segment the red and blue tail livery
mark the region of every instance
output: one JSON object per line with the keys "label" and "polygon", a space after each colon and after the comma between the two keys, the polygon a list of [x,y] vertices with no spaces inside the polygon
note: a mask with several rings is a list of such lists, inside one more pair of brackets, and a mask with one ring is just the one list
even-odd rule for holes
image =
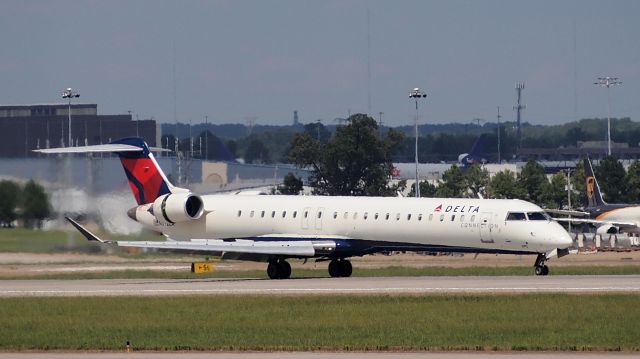
{"label": "red and blue tail livery", "polygon": [[117,152],[122,164],[130,186],[136,200],[139,205],[150,203],[159,197],[165,194],[171,193],[172,186],[161,169],[147,145],[142,138],[135,137],[130,137],[111,142],[111,144],[118,144],[138,147],[141,151],[127,151]]}

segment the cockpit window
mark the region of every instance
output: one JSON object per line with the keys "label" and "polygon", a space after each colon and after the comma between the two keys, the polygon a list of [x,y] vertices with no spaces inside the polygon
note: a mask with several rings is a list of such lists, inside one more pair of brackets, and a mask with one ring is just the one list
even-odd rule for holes
{"label": "cockpit window", "polygon": [[528,212],[527,215],[529,220],[534,221],[545,220],[549,220],[549,219],[548,215],[544,212]]}
{"label": "cockpit window", "polygon": [[526,217],[524,213],[520,212],[509,212],[506,219],[508,221],[525,221],[526,219]]}

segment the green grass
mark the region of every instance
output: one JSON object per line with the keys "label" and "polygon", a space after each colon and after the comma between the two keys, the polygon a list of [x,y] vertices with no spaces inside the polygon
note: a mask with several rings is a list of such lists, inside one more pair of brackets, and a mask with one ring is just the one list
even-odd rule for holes
{"label": "green grass", "polygon": [[129,340],[136,350],[558,350],[567,351],[598,350],[640,351],[640,308],[636,294],[578,295],[523,295],[323,296],[239,296],[64,298],[0,298],[0,350],[121,350]]}
{"label": "green grass", "polygon": [[[126,270],[122,271],[73,273],[57,273],[33,275],[26,274],[18,275],[0,275],[0,280],[15,279],[122,279],[149,278],[176,279],[221,278],[267,278],[265,265],[265,270],[251,270],[215,271],[211,273],[195,274],[187,270],[179,271]],[[520,276],[533,275],[533,267],[465,267],[461,268],[441,267],[425,267],[417,268],[396,266],[380,268],[354,268],[353,277],[428,276]],[[552,275],[640,275],[640,266],[626,266],[608,266],[604,267],[584,266],[552,267]],[[293,268],[292,278],[330,277],[326,269],[305,269]]]}

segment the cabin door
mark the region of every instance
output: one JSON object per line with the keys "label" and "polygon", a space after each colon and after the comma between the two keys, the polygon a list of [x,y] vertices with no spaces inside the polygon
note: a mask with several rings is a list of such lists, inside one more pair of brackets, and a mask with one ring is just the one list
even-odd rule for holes
{"label": "cabin door", "polygon": [[493,231],[494,227],[492,221],[493,213],[488,212],[480,213],[480,227],[479,225],[480,241],[483,243],[494,243],[493,236]]}

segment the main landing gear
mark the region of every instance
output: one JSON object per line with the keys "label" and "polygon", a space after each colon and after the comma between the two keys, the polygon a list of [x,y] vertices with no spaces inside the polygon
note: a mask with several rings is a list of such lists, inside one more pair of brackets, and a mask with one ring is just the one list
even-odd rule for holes
{"label": "main landing gear", "polygon": [[331,277],[350,277],[352,273],[352,266],[349,260],[343,259],[334,259],[329,263],[328,270]]}
{"label": "main landing gear", "polygon": [[286,260],[282,259],[276,259],[269,262],[267,269],[267,273],[270,279],[288,279],[291,274],[291,266]]}
{"label": "main landing gear", "polygon": [[535,271],[535,275],[540,276],[545,276],[549,274],[549,268],[545,263],[546,259],[546,255],[544,254],[538,254],[534,265]]}

